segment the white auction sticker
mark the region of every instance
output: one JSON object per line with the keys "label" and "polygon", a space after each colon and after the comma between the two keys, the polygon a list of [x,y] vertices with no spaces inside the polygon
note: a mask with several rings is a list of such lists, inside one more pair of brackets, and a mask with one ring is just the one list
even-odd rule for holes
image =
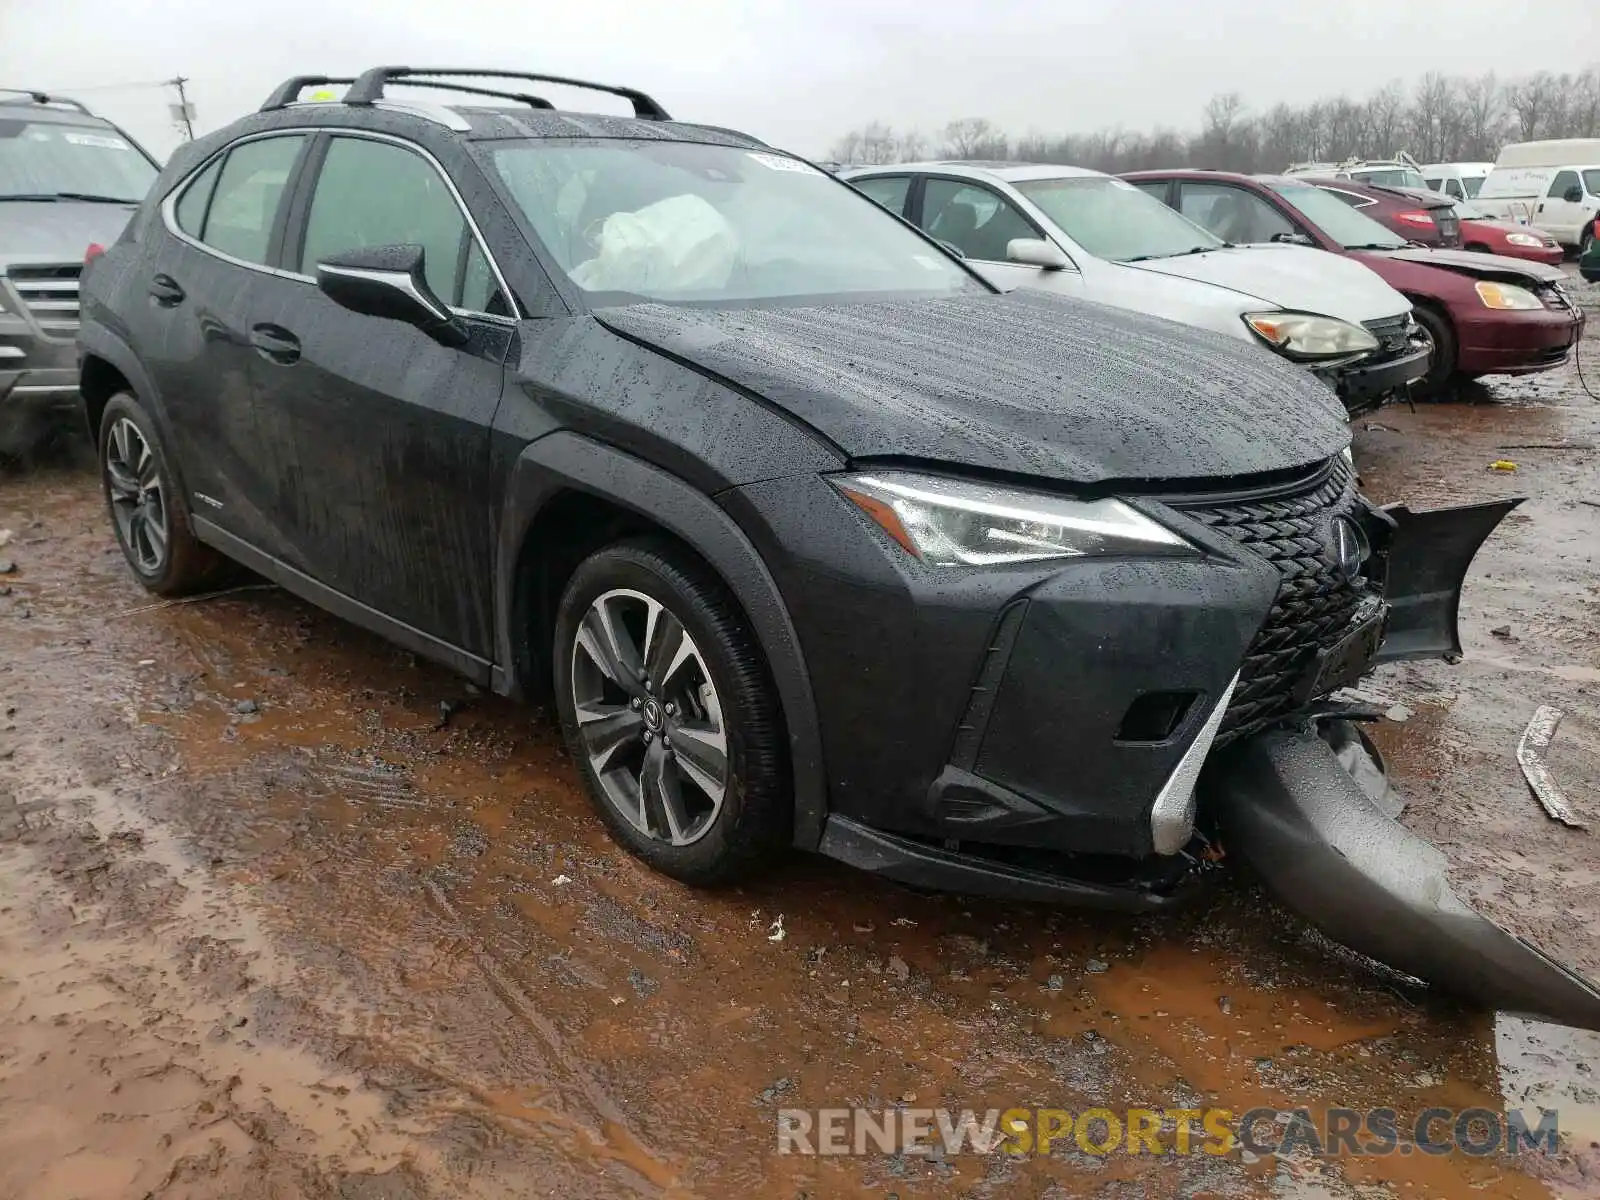
{"label": "white auction sticker", "polygon": [[821,175],[821,171],[801,161],[780,155],[754,152],[748,152],[747,157],[772,170],[792,172],[813,175]]}
{"label": "white auction sticker", "polygon": [[119,150],[130,150],[128,143],[119,137],[89,133],[80,133],[69,131],[63,131],[63,137],[71,144]]}

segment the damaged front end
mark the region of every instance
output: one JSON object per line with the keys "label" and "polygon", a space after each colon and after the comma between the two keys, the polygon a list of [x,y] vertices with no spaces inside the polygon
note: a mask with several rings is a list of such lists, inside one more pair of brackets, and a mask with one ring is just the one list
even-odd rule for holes
{"label": "damaged front end", "polygon": [[[1445,855],[1397,821],[1399,806],[1388,802],[1380,758],[1346,718],[1377,715],[1323,701],[1214,755],[1200,783],[1201,806],[1229,850],[1249,863],[1279,899],[1329,936],[1374,960],[1480,1005],[1584,1028],[1600,1029],[1600,989],[1474,909],[1451,888]],[[1383,545],[1374,545],[1374,576],[1382,582],[1384,612],[1379,636],[1365,664],[1339,650],[1310,671],[1332,669],[1311,688],[1317,698],[1379,662],[1461,655],[1457,626],[1461,584],[1476,551],[1517,500],[1421,513],[1398,507],[1383,511]]]}

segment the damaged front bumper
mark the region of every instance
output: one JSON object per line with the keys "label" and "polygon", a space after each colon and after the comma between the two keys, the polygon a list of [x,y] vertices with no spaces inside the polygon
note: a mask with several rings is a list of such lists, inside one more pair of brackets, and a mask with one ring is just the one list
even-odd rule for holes
{"label": "damaged front bumper", "polygon": [[1310,728],[1274,730],[1251,739],[1226,756],[1206,779],[1206,801],[1220,821],[1224,843],[1248,862],[1277,898],[1333,939],[1388,966],[1485,1007],[1589,1029],[1600,1029],[1600,989],[1474,909],[1450,887],[1446,856],[1384,812],[1335,757],[1333,749]]}
{"label": "damaged front bumper", "polygon": [[[1600,989],[1472,908],[1449,886],[1447,859],[1431,844],[1407,830],[1384,804],[1388,787],[1377,759],[1339,716],[1350,709],[1325,698],[1383,661],[1460,656],[1457,621],[1462,583],[1480,545],[1518,500],[1430,512],[1392,507],[1377,515],[1385,533],[1369,565],[1385,597],[1357,609],[1343,633],[1300,663],[1299,708],[1229,743],[1214,739],[1239,679],[1213,691],[1204,725],[1173,766],[1149,811],[1149,853],[1074,853],[1022,835],[1041,828],[1037,802],[1012,792],[979,774],[948,767],[933,787],[934,798],[1005,814],[1008,821],[974,820],[970,839],[952,823],[928,833],[891,832],[836,812],[826,822],[821,850],[854,866],[910,885],[1011,899],[1128,910],[1164,909],[1190,898],[1219,867],[1224,853],[1251,864],[1283,902],[1335,939],[1393,968],[1481,1005],[1600,1030]],[[1049,740],[1038,752],[1060,757],[1060,740]]]}

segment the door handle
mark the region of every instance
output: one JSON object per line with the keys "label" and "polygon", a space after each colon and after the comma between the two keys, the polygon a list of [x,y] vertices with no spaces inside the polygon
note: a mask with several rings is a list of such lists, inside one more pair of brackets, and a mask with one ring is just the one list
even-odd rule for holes
{"label": "door handle", "polygon": [[1536,214],[1544,212],[1544,205],[1542,202],[1537,205],[1536,210]]}
{"label": "door handle", "polygon": [[148,290],[151,297],[162,307],[173,307],[183,302],[185,298],[185,292],[175,280],[166,274],[157,274],[151,279]]}
{"label": "door handle", "polygon": [[265,358],[281,365],[291,365],[299,360],[301,353],[301,342],[291,331],[270,322],[252,326],[249,337],[252,346]]}

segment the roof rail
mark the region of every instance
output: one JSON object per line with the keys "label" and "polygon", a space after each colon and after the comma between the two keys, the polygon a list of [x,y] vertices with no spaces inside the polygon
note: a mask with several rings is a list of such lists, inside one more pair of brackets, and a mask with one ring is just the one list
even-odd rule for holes
{"label": "roof rail", "polygon": [[0,98],[0,104],[13,105],[27,103],[64,106],[88,115],[93,115],[89,109],[79,101],[66,97],[49,94],[43,91],[31,89],[0,88],[0,94],[24,97],[26,99],[10,100]]}
{"label": "roof rail", "polygon": [[[371,69],[361,75],[343,99],[346,104],[362,106],[370,105],[382,97],[386,83],[406,83],[418,76],[456,76],[468,78],[514,79],[578,87],[614,94],[631,102],[637,119],[662,121],[671,120],[670,116],[652,97],[638,90],[559,76],[494,69],[454,68],[415,68],[399,66],[385,66]],[[447,82],[427,83],[413,82],[412,86],[430,86],[448,90],[456,86]]]}
{"label": "roof rail", "polygon": [[297,101],[301,91],[310,86],[343,85],[355,83],[354,77],[333,77],[314,75],[303,75],[289,78],[269,95],[258,111],[265,112],[283,108]]}
{"label": "roof rail", "polygon": [[[550,109],[554,107],[548,100],[529,94],[483,88],[467,85],[435,82],[424,80],[397,79],[390,81],[391,85],[422,88],[435,88],[474,95],[519,101],[537,109]],[[353,77],[297,76],[288,80],[273,92],[258,111],[272,111],[296,103],[300,92],[309,86],[352,85],[358,81]]]}

